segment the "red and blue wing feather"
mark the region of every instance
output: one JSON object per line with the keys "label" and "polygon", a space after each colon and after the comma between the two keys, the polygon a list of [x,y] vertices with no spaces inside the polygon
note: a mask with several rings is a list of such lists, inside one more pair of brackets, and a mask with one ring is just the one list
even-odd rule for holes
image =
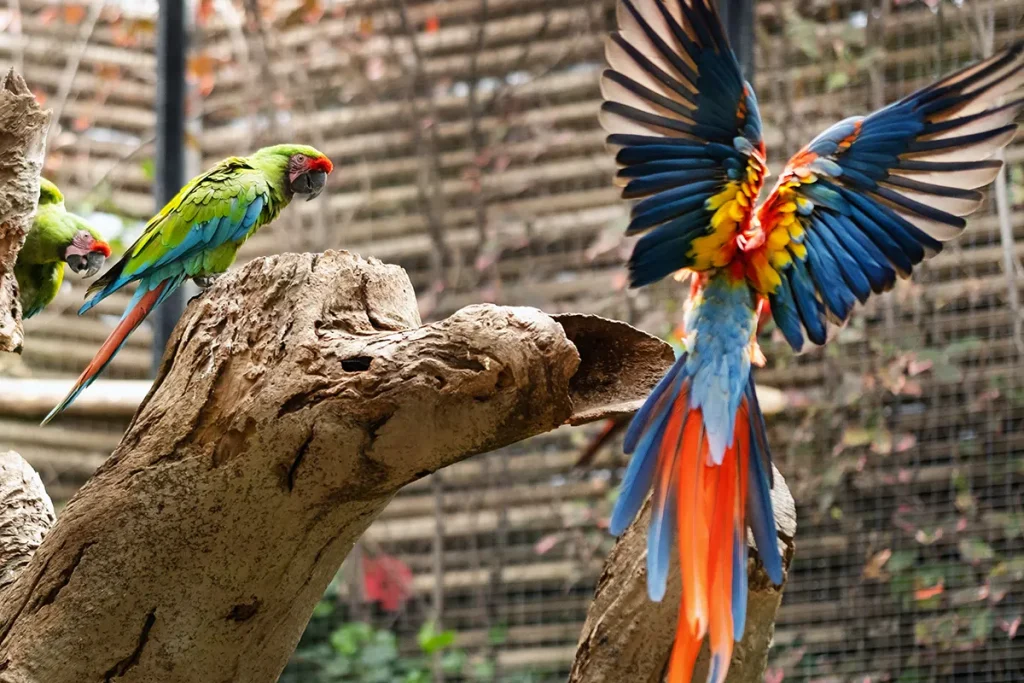
{"label": "red and blue wing feather", "polygon": [[[990,58],[930,85],[866,117],[850,117],[822,133],[791,159],[771,196],[757,212],[764,240],[747,254],[748,279],[757,290],[767,295],[777,324],[792,347],[799,351],[807,338],[817,345],[826,342],[826,320],[844,323],[857,302],[893,287],[897,276],[908,277],[916,264],[941,250],[942,243],[960,234],[966,226],[965,217],[977,210],[984,197],[977,189],[992,181],[1003,165],[999,159],[991,158],[1011,140],[1017,129],[1016,119],[1024,103],[1015,93],[1024,82],[1024,46],[1017,44]],[[1009,94],[1008,104],[999,100]]]}

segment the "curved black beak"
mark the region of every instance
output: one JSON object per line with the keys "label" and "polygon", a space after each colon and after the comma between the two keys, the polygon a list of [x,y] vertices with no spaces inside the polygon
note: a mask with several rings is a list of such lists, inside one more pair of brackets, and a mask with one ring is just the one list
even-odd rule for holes
{"label": "curved black beak", "polygon": [[297,177],[292,185],[293,192],[307,195],[306,200],[308,201],[317,197],[323,190],[326,184],[327,174],[321,170],[312,170]]}
{"label": "curved black beak", "polygon": [[102,252],[94,251],[87,254],[87,268],[85,273],[85,277],[92,277],[102,268],[105,262],[106,258]]}
{"label": "curved black beak", "polygon": [[68,254],[65,259],[66,262],[73,272],[80,274],[88,271],[88,263],[86,255],[76,254]]}
{"label": "curved black beak", "polygon": [[85,277],[92,277],[101,269],[105,262],[105,257],[101,252],[93,251],[85,255],[79,254],[71,254],[67,255],[65,260],[72,271]]}

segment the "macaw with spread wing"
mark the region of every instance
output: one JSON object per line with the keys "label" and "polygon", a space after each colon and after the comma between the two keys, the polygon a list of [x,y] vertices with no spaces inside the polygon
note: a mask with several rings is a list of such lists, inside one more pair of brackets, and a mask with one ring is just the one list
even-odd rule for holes
{"label": "macaw with spread wing", "polygon": [[752,86],[744,81],[711,0],[619,0],[618,28],[607,44],[601,119],[620,168],[616,177],[624,198],[635,199],[627,234],[640,234],[628,264],[632,287],[649,284],[679,271],[691,272],[691,294],[684,320],[686,349],[633,418],[624,438],[624,450],[632,455],[610,523],[616,535],[630,524],[653,487],[647,555],[649,597],[658,602],[665,593],[672,545],[678,546],[683,602],[668,673],[671,683],[689,682],[701,642],[707,634],[712,654],[709,682],[725,681],[734,644],[744,633],[747,587],[747,526],[752,529],[761,562],[776,585],[784,580],[771,503],[771,461],[764,419],[758,405],[751,365],[763,362],[755,337],[759,312],[767,304],[777,326],[794,350],[826,343],[827,323],[844,324],[857,302],[888,289],[965,228],[965,219],[983,203],[979,189],[992,181],[1003,166],[995,156],[1014,136],[1023,102],[1016,91],[1024,82],[1024,51],[1019,43],[866,116],[850,117],[827,129],[790,160],[764,203],[755,205],[767,172],[761,122]]}
{"label": "macaw with spread wing", "polygon": [[142,235],[127,251],[124,256],[87,290],[90,297],[78,312],[82,314],[113,293],[135,281],[138,286],[120,321],[78,379],[66,398],[42,420],[44,425],[65,409],[105,368],[149,312],[189,278],[204,287],[230,267],[240,246],[261,227],[273,221],[296,194],[305,195],[309,201],[320,194],[333,167],[331,161],[316,149],[305,145],[286,144],[264,148],[247,157],[229,157],[189,182],[147,225]]}

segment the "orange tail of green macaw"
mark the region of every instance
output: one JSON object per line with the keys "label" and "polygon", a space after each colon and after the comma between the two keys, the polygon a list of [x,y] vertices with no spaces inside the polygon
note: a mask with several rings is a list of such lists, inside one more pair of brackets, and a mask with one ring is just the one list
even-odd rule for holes
{"label": "orange tail of green macaw", "polygon": [[85,368],[68,394],[58,405],[54,407],[40,424],[45,425],[72,403],[98,376],[102,372],[125,343],[128,337],[142,322],[156,305],[166,297],[165,290],[168,294],[181,282],[165,281],[157,284],[154,289],[137,292],[137,296],[129,306],[119,323],[103,343],[93,358]]}

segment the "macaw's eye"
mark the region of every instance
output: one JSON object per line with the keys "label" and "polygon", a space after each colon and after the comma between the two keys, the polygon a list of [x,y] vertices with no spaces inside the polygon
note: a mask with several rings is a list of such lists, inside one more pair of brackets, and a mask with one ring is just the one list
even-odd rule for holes
{"label": "macaw's eye", "polygon": [[305,162],[306,161],[306,157],[303,153],[299,153],[293,156],[293,161],[300,164]]}

